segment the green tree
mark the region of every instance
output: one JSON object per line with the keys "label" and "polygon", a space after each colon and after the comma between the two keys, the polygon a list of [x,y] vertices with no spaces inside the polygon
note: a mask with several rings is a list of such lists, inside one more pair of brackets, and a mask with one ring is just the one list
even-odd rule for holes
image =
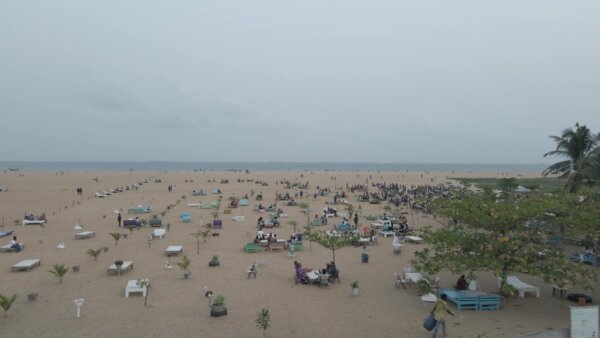
{"label": "green tree", "polygon": [[46,270],[56,276],[60,284],[61,283],[62,283],[63,278],[66,273],[67,273],[69,268],[64,265],[66,264],[59,264],[57,263],[53,265],[53,269],[51,270]]}
{"label": "green tree", "polygon": [[271,318],[268,309],[263,308],[257,313],[257,317],[255,320],[256,324],[258,328],[263,330],[263,338],[266,337],[266,331],[269,327]]}
{"label": "green tree", "polygon": [[200,229],[193,233],[190,234],[196,238],[197,246],[197,254],[199,254],[200,238],[202,238],[204,244],[205,242],[206,244],[206,239],[207,239],[210,233],[210,229],[207,224],[203,226],[207,229],[203,230],[200,230]]}
{"label": "green tree", "polygon": [[318,243],[322,246],[331,250],[332,252],[332,260],[335,264],[335,254],[336,250],[349,245],[353,244],[354,237],[345,237],[327,236],[325,232],[321,231],[305,231],[305,236],[310,240]]}
{"label": "green tree", "polygon": [[12,295],[14,296],[9,297],[2,294],[0,294],[0,307],[3,309],[4,313],[4,317],[7,317],[7,313],[16,299],[17,298],[17,294]]}
{"label": "green tree", "polygon": [[95,262],[96,261],[98,256],[101,254],[102,250],[101,248],[96,250],[92,249],[89,249],[87,252],[87,254],[94,258]]}
{"label": "green tree", "polygon": [[188,255],[184,255],[182,258],[182,260],[178,262],[176,262],[176,265],[185,273],[191,273],[189,269],[191,262],[191,260],[186,256]]}
{"label": "green tree", "polygon": [[516,178],[512,177],[510,178],[503,178],[498,181],[497,186],[504,192],[510,192],[517,188],[518,186]]}
{"label": "green tree", "polygon": [[[590,288],[597,272],[584,265],[572,263],[560,248],[548,244],[548,236],[554,230],[554,225],[567,223],[573,225],[566,230],[571,233],[581,231],[579,222],[589,222],[590,227],[599,226],[600,220],[593,220],[600,212],[586,212],[574,196],[555,196],[531,195],[526,198],[509,200],[499,203],[491,203],[481,196],[468,196],[462,201],[449,201],[441,213],[455,217],[462,225],[449,229],[434,230],[428,227],[423,230],[422,236],[430,244],[428,248],[415,252],[414,266],[427,274],[434,274],[445,269],[457,274],[479,271],[490,271],[500,278],[504,287],[508,271],[518,271],[541,277],[547,282],[563,286],[573,284],[586,288]],[[575,213],[579,214],[576,218],[572,218]]]}
{"label": "green tree", "polygon": [[550,166],[544,170],[542,174],[546,176],[550,174],[557,174],[562,178],[568,178],[565,187],[565,191],[572,193],[577,191],[583,183],[593,184],[592,172],[595,168],[591,166],[593,157],[599,152],[598,147],[600,143],[600,134],[594,134],[585,126],[581,126],[576,122],[575,129],[569,127],[563,131],[561,136],[550,136],[556,143],[556,149],[545,154],[544,157],[549,156],[558,156],[566,159]]}
{"label": "green tree", "polygon": [[113,232],[114,233],[109,233],[109,235],[111,235],[115,241],[115,246],[119,245],[118,244],[118,241],[122,238],[122,234],[121,233]]}

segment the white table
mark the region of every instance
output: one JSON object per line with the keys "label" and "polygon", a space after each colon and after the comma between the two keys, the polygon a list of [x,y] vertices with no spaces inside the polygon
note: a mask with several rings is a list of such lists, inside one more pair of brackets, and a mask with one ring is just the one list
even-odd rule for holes
{"label": "white table", "polygon": [[166,252],[167,256],[176,255],[177,255],[182,252],[183,248],[182,249],[182,245],[172,245],[167,247]]}
{"label": "white table", "polygon": [[403,237],[408,241],[414,243],[422,243],[423,241],[424,240],[420,237],[416,236],[407,236]]}
{"label": "white table", "polygon": [[318,273],[314,271],[309,271],[311,272],[307,272],[306,274],[310,281],[311,282],[315,282],[319,280],[319,275]]}
{"label": "white table", "polygon": [[423,279],[423,277],[421,273],[415,272],[408,272],[410,273],[405,273],[405,279],[408,280],[410,285],[412,285],[416,284],[419,280]]}
{"label": "white table", "polygon": [[129,269],[133,269],[133,262],[131,261],[124,261],[119,270],[115,264],[112,264],[108,269],[108,275],[118,274]]}
{"label": "white table", "polygon": [[[142,294],[145,298],[147,291],[147,286],[141,287],[138,284],[138,280],[129,280],[126,287],[125,294],[125,298],[128,298],[130,293],[133,292],[142,292]],[[146,281],[147,283],[147,280],[143,280]]]}

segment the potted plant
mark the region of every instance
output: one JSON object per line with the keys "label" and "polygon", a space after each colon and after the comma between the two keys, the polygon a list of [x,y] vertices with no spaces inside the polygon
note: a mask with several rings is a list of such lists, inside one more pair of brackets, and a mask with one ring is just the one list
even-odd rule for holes
{"label": "potted plant", "polygon": [[218,317],[227,315],[227,309],[224,302],[225,298],[223,295],[219,294],[214,299],[211,305],[211,308],[210,313],[211,317]]}
{"label": "potted plant", "polygon": [[359,294],[359,282],[357,281],[353,281],[350,285],[352,289],[352,295],[354,296],[358,296]]}
{"label": "potted plant", "polygon": [[188,279],[191,273],[191,272],[189,269],[190,263],[191,265],[191,260],[186,256],[188,255],[184,255],[182,258],[182,260],[176,263],[179,268],[183,271],[184,275],[184,279]]}
{"label": "potted plant", "polygon": [[470,291],[474,291],[477,290],[477,284],[476,277],[474,273],[474,271],[470,271],[469,274],[469,281],[468,288]]}
{"label": "potted plant", "polygon": [[217,255],[214,255],[209,263],[209,266],[213,267],[221,265],[220,264],[219,259]]}

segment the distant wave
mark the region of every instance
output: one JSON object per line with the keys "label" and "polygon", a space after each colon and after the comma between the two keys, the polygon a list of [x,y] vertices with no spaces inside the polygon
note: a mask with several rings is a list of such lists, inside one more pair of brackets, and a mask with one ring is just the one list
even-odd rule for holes
{"label": "distant wave", "polygon": [[514,171],[525,172],[532,172],[541,171],[546,168],[548,164],[488,164],[466,163],[391,163],[313,162],[181,162],[155,161],[125,162],[63,161],[0,161],[0,170],[18,169],[24,171],[127,171],[131,170],[138,171],[204,171],[246,170],[255,171],[303,171],[307,170],[320,171],[444,171],[475,172],[510,172]]}

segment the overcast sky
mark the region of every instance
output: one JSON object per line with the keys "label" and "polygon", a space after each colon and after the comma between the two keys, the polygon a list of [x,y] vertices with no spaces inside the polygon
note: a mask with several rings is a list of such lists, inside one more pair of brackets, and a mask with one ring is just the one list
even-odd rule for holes
{"label": "overcast sky", "polygon": [[562,130],[578,122],[600,132],[600,1],[479,1],[353,1],[349,0],[257,1],[115,1],[50,1],[0,1],[0,160],[197,161],[279,161],[532,163],[555,161],[541,156],[555,147],[548,135],[560,135]]}

